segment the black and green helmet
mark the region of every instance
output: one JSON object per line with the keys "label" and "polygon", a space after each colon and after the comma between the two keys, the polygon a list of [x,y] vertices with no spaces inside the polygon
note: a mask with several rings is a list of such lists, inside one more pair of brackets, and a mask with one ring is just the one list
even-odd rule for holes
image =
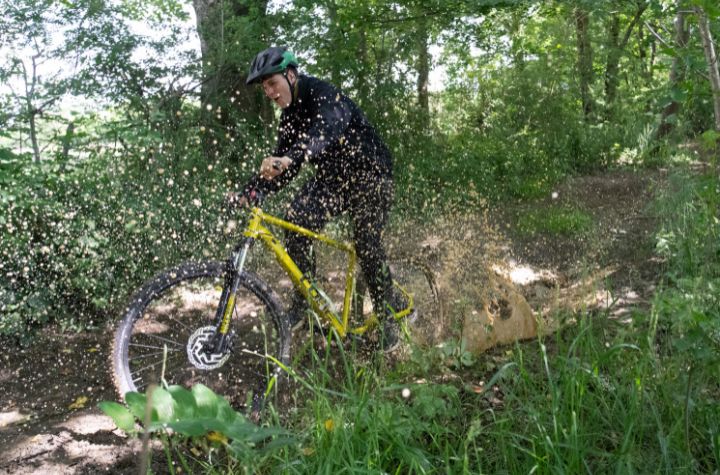
{"label": "black and green helmet", "polygon": [[246,81],[247,85],[260,81],[263,77],[278,73],[283,72],[289,67],[298,67],[298,63],[293,53],[289,51],[284,47],[271,47],[257,54],[251,65],[249,74]]}

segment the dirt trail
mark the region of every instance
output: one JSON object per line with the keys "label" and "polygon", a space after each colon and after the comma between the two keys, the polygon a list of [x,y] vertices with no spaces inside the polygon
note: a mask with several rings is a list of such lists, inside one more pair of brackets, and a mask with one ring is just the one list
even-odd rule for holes
{"label": "dirt trail", "polygon": [[[523,293],[536,308],[555,305],[573,311],[583,308],[606,308],[617,317],[624,315],[634,306],[647,306],[661,269],[661,262],[654,254],[654,232],[658,225],[658,218],[651,206],[653,198],[665,183],[664,173],[645,171],[641,173],[621,172],[576,178],[557,188],[557,196],[530,205],[537,208],[552,204],[580,209],[592,216],[594,226],[589,234],[573,238],[559,239],[555,236],[511,237],[514,255],[522,262],[528,263],[541,278],[524,288]],[[549,303],[544,295],[552,287],[560,291]]]}
{"label": "dirt trail", "polygon": [[107,471],[114,473],[136,473],[134,450],[137,446],[127,440],[97,408],[97,403],[104,400],[114,400],[115,396],[107,366],[107,345],[109,332],[103,331],[64,335],[49,331],[42,334],[31,347],[5,352],[0,376],[2,391],[0,398],[0,473],[24,474],[35,473],[97,473]]}
{"label": "dirt trail", "polygon": [[[657,224],[648,207],[656,190],[664,181],[661,173],[644,171],[640,174],[623,171],[570,179],[544,200],[487,211],[484,216],[462,221],[453,231],[454,236],[423,236],[424,243],[432,254],[451,242],[452,253],[446,248],[438,259],[439,278],[448,287],[463,281],[472,284],[461,291],[470,299],[463,301],[448,288],[451,315],[457,316],[473,306],[471,288],[482,289],[464,269],[499,263],[513,280],[534,309],[547,314],[557,308],[566,308],[571,311],[590,306],[606,307],[620,319],[632,306],[647,305],[661,268],[652,253],[652,233]],[[0,358],[0,473],[136,473],[138,443],[125,438],[97,408],[97,402],[116,399],[108,371],[108,343],[111,329],[73,335],[48,331],[27,349],[7,348]],[[518,217],[531,210],[562,205],[571,206],[591,215],[595,224],[592,232],[580,238],[521,234],[516,231]],[[400,229],[396,242],[402,242],[404,234]]]}

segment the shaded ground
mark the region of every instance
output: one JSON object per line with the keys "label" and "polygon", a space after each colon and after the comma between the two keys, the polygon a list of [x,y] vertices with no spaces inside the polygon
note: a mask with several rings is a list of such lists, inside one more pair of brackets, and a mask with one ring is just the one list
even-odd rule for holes
{"label": "shaded ground", "polygon": [[97,473],[107,471],[114,473],[136,473],[134,449],[138,449],[137,444],[129,444],[108,418],[100,415],[97,406],[98,401],[115,399],[110,376],[107,370],[107,332],[59,335],[51,331],[41,335],[32,347],[4,352],[0,380],[2,391],[0,398],[0,473],[24,474],[29,473]]}
{"label": "shaded ground", "polygon": [[[657,223],[648,207],[654,194],[664,181],[661,173],[644,171],[640,174],[622,171],[571,179],[556,190],[557,195],[533,203],[499,208],[457,221],[448,235],[428,233],[422,240],[426,251],[435,256],[440,282],[447,291],[450,318],[457,319],[464,311],[471,311],[476,299],[481,298],[482,276],[472,270],[491,267],[506,275],[516,284],[533,308],[546,317],[559,308],[570,312],[589,307],[604,307],[620,318],[633,306],[646,305],[652,293],[660,268],[652,253],[652,235]],[[97,409],[97,402],[116,399],[108,371],[108,345],[111,329],[74,335],[63,335],[50,331],[42,335],[31,348],[6,350],[0,360],[0,473],[136,473],[139,442],[125,439]],[[590,231],[579,235],[528,235],[517,231],[518,220],[524,213],[555,206],[570,206],[591,215],[594,225]],[[402,247],[406,241],[401,229],[393,242]]]}

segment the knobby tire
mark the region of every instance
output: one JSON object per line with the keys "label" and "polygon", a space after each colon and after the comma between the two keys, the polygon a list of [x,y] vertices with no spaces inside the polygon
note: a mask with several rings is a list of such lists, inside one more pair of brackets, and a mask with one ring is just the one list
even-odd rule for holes
{"label": "knobby tire", "polygon": [[210,370],[199,369],[191,363],[188,356],[187,343],[193,333],[202,327],[210,327],[213,323],[225,276],[225,263],[209,261],[197,263],[187,263],[163,272],[147,283],[133,296],[115,333],[111,355],[115,387],[122,398],[129,391],[145,392],[150,384],[162,384],[161,378],[169,385],[178,384],[189,388],[196,383],[201,383],[229,399],[235,407],[258,411],[270,379],[276,375],[274,391],[282,391],[283,374],[267,355],[271,355],[286,365],[289,360],[290,331],[283,319],[283,312],[279,297],[255,273],[244,271],[240,276],[240,286],[236,296],[235,308],[230,329],[234,331],[233,350],[225,363],[219,368]]}

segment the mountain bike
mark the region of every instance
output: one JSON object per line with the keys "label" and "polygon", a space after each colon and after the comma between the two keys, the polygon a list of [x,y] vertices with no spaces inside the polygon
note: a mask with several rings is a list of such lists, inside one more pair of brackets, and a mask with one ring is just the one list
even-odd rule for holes
{"label": "mountain bike", "polygon": [[[367,310],[369,299],[364,285],[356,279],[357,259],[353,245],[298,226],[264,212],[258,205],[251,208],[240,239],[226,261],[189,262],[162,272],[139,289],[131,299],[114,337],[112,355],[114,382],[121,397],[131,391],[144,391],[152,384],[177,384],[188,387],[200,382],[227,397],[234,406],[247,409],[257,416],[271,390],[283,391],[282,382],[293,365],[292,352],[293,338],[289,319],[278,293],[256,273],[247,268],[248,260],[255,243],[259,241],[274,258],[296,289],[308,300],[309,317],[328,335],[341,341],[366,338],[378,325],[378,317]],[[345,258],[345,274],[341,302],[335,302],[317,280],[303,273],[270,228],[279,228],[302,235],[340,251]],[[406,309],[397,309],[395,316],[406,329],[409,315],[415,323],[441,317],[442,310],[437,286],[429,267],[416,257],[388,261],[395,285],[409,303]]]}

